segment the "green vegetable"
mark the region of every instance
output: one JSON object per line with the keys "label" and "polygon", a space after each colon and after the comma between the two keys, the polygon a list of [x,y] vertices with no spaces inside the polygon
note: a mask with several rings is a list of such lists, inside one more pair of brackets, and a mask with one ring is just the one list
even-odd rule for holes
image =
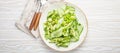
{"label": "green vegetable", "polygon": [[75,8],[71,6],[67,6],[67,4],[65,7],[57,9],[51,10],[53,11],[48,12],[47,20],[44,24],[44,26],[45,36],[46,40],[50,40],[50,43],[54,43],[55,44],[59,47],[68,47],[68,46],[71,42],[75,42],[79,40],[79,37],[83,29],[83,27],[78,21],[75,14]]}

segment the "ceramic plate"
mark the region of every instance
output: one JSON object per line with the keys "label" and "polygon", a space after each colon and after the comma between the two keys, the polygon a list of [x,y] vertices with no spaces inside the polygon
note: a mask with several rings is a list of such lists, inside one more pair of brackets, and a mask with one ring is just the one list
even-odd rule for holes
{"label": "ceramic plate", "polygon": [[[46,45],[55,50],[60,51],[69,51],[74,49],[81,45],[81,44],[84,40],[85,39],[87,34],[88,28],[87,20],[85,15],[80,8],[70,3],[66,2],[55,2],[51,4],[47,7],[43,9],[45,10],[43,11],[40,19],[39,27],[40,33],[42,39],[45,43]],[[48,12],[54,9],[59,8],[65,5],[72,6],[75,8],[75,13],[78,20],[78,22],[80,22],[83,26],[84,28],[80,36],[79,41],[72,43],[70,43],[69,47],[66,48],[62,47],[58,47],[54,44],[53,43],[49,43],[45,38],[45,34],[44,27],[43,28],[45,21],[46,23],[47,17]]]}

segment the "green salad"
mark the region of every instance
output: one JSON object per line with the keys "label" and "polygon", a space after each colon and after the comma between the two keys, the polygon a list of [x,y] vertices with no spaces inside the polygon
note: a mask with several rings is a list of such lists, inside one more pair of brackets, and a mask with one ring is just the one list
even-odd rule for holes
{"label": "green salad", "polygon": [[71,42],[77,42],[79,39],[80,35],[83,30],[83,26],[79,23],[76,17],[75,10],[75,8],[71,6],[65,5],[64,7],[58,8],[48,12],[47,19],[48,20],[44,23],[44,27],[45,35],[46,40],[49,40],[49,43],[53,43],[57,45],[55,46],[62,47],[68,47],[69,46]]}

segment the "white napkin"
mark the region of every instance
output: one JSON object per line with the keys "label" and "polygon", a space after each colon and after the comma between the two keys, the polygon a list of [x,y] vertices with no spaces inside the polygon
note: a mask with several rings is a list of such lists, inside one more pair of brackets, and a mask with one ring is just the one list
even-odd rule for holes
{"label": "white napkin", "polygon": [[22,14],[20,18],[20,19],[17,20],[15,24],[18,29],[29,35],[31,35],[35,38],[38,38],[39,37],[38,28],[35,32],[34,30],[31,31],[28,29],[34,14],[36,8],[36,4],[35,0],[28,0],[28,1]]}

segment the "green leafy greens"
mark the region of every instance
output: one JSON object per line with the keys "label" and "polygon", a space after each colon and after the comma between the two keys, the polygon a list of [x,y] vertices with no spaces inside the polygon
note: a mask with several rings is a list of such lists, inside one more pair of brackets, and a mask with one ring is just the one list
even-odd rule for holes
{"label": "green leafy greens", "polygon": [[65,7],[57,9],[51,10],[53,11],[48,12],[47,20],[44,24],[45,37],[47,41],[48,39],[50,43],[54,43],[59,47],[69,47],[67,46],[71,43],[69,42],[75,42],[79,40],[79,37],[83,29],[83,26],[79,23],[78,23],[75,13],[75,8],[71,6],[67,6],[67,4]]}

